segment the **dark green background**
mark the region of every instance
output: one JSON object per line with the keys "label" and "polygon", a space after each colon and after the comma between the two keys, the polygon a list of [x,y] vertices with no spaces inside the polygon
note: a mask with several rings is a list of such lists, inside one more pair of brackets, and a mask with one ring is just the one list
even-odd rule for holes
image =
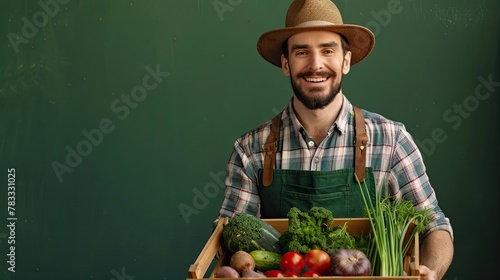
{"label": "dark green background", "polygon": [[[0,279],[185,279],[189,265],[194,261],[210,234],[212,221],[216,218],[223,196],[221,181],[233,142],[239,135],[270,118],[288,103],[291,96],[289,82],[278,69],[261,59],[256,50],[256,40],[265,31],[283,26],[285,13],[291,1],[224,0],[68,1],[25,43],[19,43],[17,53],[9,40],[11,32],[21,36],[25,17],[30,23],[37,12],[43,11],[37,1],[2,1],[0,16],[0,67],[3,71],[0,86]],[[498,108],[500,87],[496,84],[482,101],[473,95],[482,78],[500,82],[499,64],[500,6],[497,0],[472,1],[442,1],[400,0],[401,12],[385,17],[389,0],[365,1],[336,1],[346,22],[369,26],[377,35],[375,50],[365,61],[352,67],[344,82],[344,93],[358,106],[404,123],[421,147],[431,180],[440,202],[454,226],[456,253],[454,261],[445,279],[496,278],[499,228],[499,121]],[[54,161],[65,165],[66,147],[74,148],[87,138],[81,132],[96,129],[105,117],[115,126],[70,173],[64,173],[60,182],[51,165]],[[130,94],[134,87],[142,85],[147,66],[170,74],[125,116],[112,110],[110,105],[123,94]],[[7,272],[7,170],[10,166],[16,168],[16,273]],[[185,219],[178,208],[182,205],[198,211]],[[230,9],[218,13],[213,3],[229,5]],[[466,115],[455,111],[457,105],[464,106]],[[433,131],[442,131],[437,140],[432,140]],[[202,199],[199,193],[208,192],[209,198]]]}

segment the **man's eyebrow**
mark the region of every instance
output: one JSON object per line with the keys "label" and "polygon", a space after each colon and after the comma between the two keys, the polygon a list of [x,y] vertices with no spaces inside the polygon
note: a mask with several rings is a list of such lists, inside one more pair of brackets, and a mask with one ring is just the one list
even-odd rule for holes
{"label": "man's eyebrow", "polygon": [[321,45],[318,46],[323,47],[337,47],[340,45],[336,42],[333,41],[326,43],[319,44]]}
{"label": "man's eyebrow", "polygon": [[[310,45],[306,44],[293,44],[291,48],[292,52],[293,50],[302,49],[306,49],[310,47]],[[339,44],[333,41],[325,43],[323,43],[319,44],[319,47],[338,47],[339,45]]]}
{"label": "man's eyebrow", "polygon": [[309,48],[309,45],[305,44],[301,45],[294,44],[294,46],[293,44],[291,48],[292,52],[294,50],[301,49],[305,49]]}

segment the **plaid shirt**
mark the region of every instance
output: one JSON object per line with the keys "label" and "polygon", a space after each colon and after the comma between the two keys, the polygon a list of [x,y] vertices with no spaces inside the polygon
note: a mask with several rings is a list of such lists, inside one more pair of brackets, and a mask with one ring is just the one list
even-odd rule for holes
{"label": "plaid shirt", "polygon": [[[363,110],[368,138],[368,143],[366,153],[366,166],[372,168],[377,190],[382,186],[387,186],[384,190],[384,195],[390,194],[399,199],[411,200],[419,210],[431,208],[432,221],[421,234],[422,239],[432,231],[440,229],[448,231],[453,236],[451,224],[438,205],[434,190],[429,181],[421,155],[411,136],[405,129],[403,124],[389,120],[380,115]],[[337,119],[328,132],[326,138],[320,143],[315,143],[298,120],[290,102],[288,107],[282,112],[280,135],[276,156],[275,169],[283,169],[321,171],[329,171],[354,167],[354,114],[352,104],[343,95],[343,105]],[[271,128],[271,119],[245,134],[235,141],[234,148],[227,167],[225,198],[219,215],[230,217],[239,212],[244,212],[260,216],[260,200],[257,187],[260,181],[258,170],[263,168],[264,154],[264,145]]]}

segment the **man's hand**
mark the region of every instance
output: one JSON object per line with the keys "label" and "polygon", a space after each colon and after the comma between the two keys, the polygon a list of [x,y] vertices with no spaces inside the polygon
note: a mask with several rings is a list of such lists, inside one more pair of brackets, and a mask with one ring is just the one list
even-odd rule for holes
{"label": "man's hand", "polygon": [[420,265],[419,267],[420,275],[420,279],[423,280],[438,280],[437,276],[435,271],[430,270],[427,266],[423,265]]}

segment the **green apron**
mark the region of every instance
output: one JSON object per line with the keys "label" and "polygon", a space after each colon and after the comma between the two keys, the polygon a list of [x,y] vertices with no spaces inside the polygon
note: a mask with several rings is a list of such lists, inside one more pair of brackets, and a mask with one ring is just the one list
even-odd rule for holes
{"label": "green apron", "polygon": [[[279,137],[279,118],[273,119],[273,129],[268,141],[273,150],[265,155],[270,157],[264,161],[264,168],[259,171],[260,182],[258,188],[260,199],[260,212],[262,218],[286,218],[290,207],[296,207],[306,212],[315,205],[329,209],[335,217],[343,218],[358,217],[364,217],[364,204],[359,186],[354,175],[356,173],[361,180],[364,189],[364,182],[368,187],[370,197],[375,198],[375,184],[372,169],[364,166],[365,160],[365,149],[367,140],[364,128],[364,119],[360,110],[355,108],[356,115],[361,116],[357,118],[356,131],[357,136],[363,134],[363,141],[356,137],[355,149],[360,149],[356,152],[355,167],[346,169],[330,171],[315,171],[271,169],[274,164],[276,151],[278,146],[276,141]],[[266,169],[268,174],[272,171],[272,177],[265,179]]]}

